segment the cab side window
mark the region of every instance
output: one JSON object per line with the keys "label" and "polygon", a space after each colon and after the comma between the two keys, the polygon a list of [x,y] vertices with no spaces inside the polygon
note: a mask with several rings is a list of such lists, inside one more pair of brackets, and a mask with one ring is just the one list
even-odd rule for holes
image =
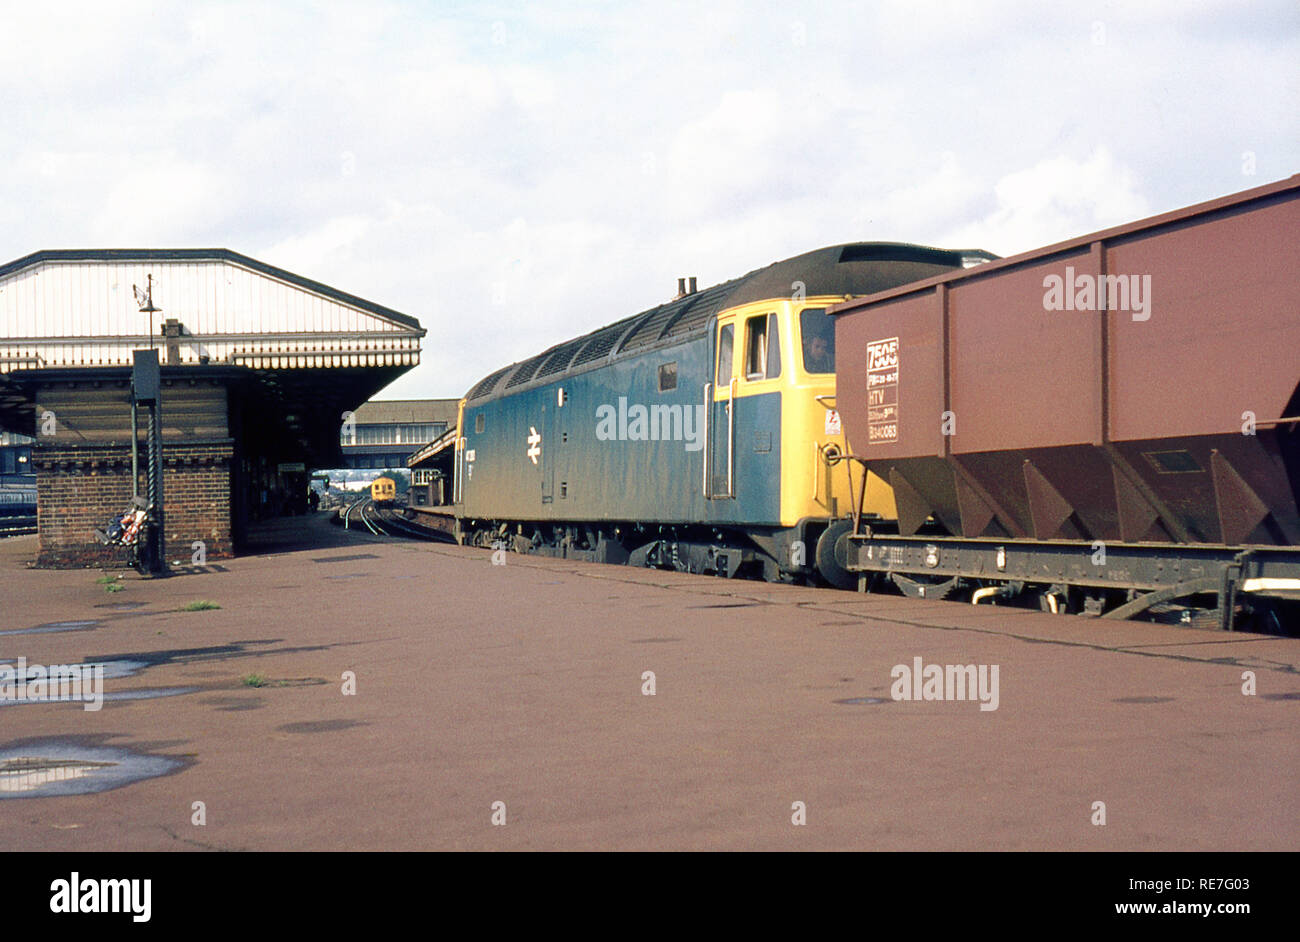
{"label": "cab side window", "polygon": [[746,324],[746,342],[745,379],[754,380],[779,377],[781,368],[780,347],[775,313],[748,318]]}
{"label": "cab side window", "polygon": [[734,325],[728,324],[720,328],[718,343],[718,358],[716,374],[716,384],[720,387],[729,385],[733,375],[733,359]]}
{"label": "cab side window", "polygon": [[804,368],[809,374],[830,374],[835,372],[835,364],[834,327],[824,308],[809,308],[800,313],[800,328]]}
{"label": "cab side window", "polygon": [[773,313],[768,315],[768,352],[766,378],[778,378],[781,373],[781,361],[780,338],[778,328],[777,314]]}

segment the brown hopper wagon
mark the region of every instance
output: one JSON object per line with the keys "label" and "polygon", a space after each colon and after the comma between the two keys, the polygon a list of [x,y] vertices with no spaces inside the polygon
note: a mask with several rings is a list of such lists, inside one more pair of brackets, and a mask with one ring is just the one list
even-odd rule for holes
{"label": "brown hopper wagon", "polygon": [[863,588],[889,581],[907,594],[940,597],[964,591],[976,603],[1026,597],[1047,607],[1122,618],[1137,615],[1187,623],[1294,629],[1300,624],[1300,429],[1300,177],[843,303],[834,308],[838,401],[852,458],[892,484],[897,510],[895,521],[855,514],[854,532],[838,541],[837,554]]}

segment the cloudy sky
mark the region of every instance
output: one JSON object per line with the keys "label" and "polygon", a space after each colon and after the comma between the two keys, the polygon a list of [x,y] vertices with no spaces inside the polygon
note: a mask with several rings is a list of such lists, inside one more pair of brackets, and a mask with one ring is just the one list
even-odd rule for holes
{"label": "cloudy sky", "polygon": [[48,247],[226,247],[411,314],[429,330],[422,364],[379,397],[455,397],[496,367],[670,298],[678,276],[696,275],[702,287],[825,244],[874,239],[987,249],[1004,255],[1300,173],[1300,3],[1279,2],[1096,2],[664,3],[251,2],[5,4],[0,19],[0,153],[0,262]]}

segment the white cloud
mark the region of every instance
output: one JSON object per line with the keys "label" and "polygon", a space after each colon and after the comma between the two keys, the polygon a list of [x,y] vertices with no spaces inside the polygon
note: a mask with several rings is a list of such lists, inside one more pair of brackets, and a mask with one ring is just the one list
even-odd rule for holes
{"label": "white cloud", "polygon": [[[1025,2],[855,4],[629,3],[601,9],[569,4],[388,3],[59,4],[8,9],[0,36],[0,87],[6,88],[6,115],[0,130],[0,261],[41,248],[86,245],[222,245],[419,317],[430,332],[423,367],[396,387],[405,395],[456,395],[497,366],[667,299],[678,276],[696,275],[704,286],[825,244],[862,239],[906,240],[1014,252],[1276,179],[1300,169],[1294,117],[1299,102],[1300,18],[1293,5],[1273,1],[1246,11],[1231,3],[1050,6]],[[1257,154],[1258,176],[1241,175],[1243,151]]]}
{"label": "white cloud", "polygon": [[1104,145],[1083,160],[1060,155],[1002,177],[994,187],[997,207],[985,216],[957,227],[942,241],[952,246],[985,248],[1005,256],[1047,245],[1149,215],[1148,202],[1136,188],[1133,172],[1118,165]]}
{"label": "white cloud", "polygon": [[297,272],[327,270],[335,265],[340,259],[349,255],[351,249],[373,228],[373,220],[359,216],[334,217],[308,232],[296,235],[265,250],[260,259],[284,269]]}

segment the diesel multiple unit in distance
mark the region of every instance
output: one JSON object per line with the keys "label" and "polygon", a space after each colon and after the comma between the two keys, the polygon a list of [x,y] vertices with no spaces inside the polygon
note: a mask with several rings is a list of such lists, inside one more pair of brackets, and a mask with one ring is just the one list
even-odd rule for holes
{"label": "diesel multiple unit in distance", "polygon": [[1228,628],[1300,630],[1300,286],[1300,177],[834,306],[839,404],[854,464],[890,484],[898,515],[887,523],[866,518],[837,547],[846,567],[866,584],[891,583],[909,594],[934,598],[964,592],[975,602],[1018,597],[1050,609],[1129,617],[1145,612],[1160,619]]}
{"label": "diesel multiple unit in distance", "polygon": [[389,507],[394,503],[396,495],[396,485],[394,480],[386,476],[380,476],[373,481],[370,488],[372,502],[378,506]]}
{"label": "diesel multiple unit in distance", "polygon": [[[835,462],[846,450],[835,405],[834,332],[826,309],[837,302],[953,271],[992,256],[894,243],[854,243],[812,251],[702,291],[679,282],[679,297],[494,372],[475,385],[460,404],[452,499],[461,542],[580,559],[786,581],[819,575],[834,584],[857,584],[830,552],[846,523],[852,485],[849,464]],[[892,519],[894,505],[886,484],[871,474],[857,484],[868,512]]]}

